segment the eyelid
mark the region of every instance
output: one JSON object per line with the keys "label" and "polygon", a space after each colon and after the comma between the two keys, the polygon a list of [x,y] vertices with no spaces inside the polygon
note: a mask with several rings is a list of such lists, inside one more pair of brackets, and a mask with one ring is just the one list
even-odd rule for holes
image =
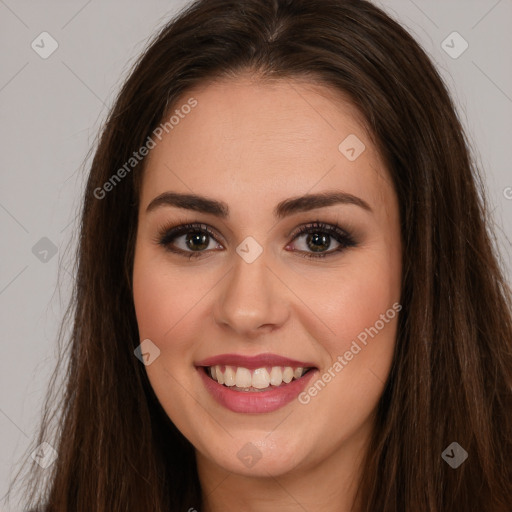
{"label": "eyelid", "polygon": [[352,237],[351,233],[336,223],[322,222],[324,221],[316,220],[315,221],[307,222],[300,225],[293,229],[287,236],[292,238],[292,240],[306,231],[317,229],[324,232],[336,234],[349,238],[353,238]]}
{"label": "eyelid", "polygon": [[330,237],[336,240],[340,247],[324,252],[295,251],[301,257],[314,260],[321,260],[345,251],[345,250],[358,245],[355,237],[350,232],[339,225],[338,222],[330,223],[317,220],[317,221],[305,223],[297,227],[290,236],[292,237],[291,242],[293,242],[302,235],[320,232],[325,233]]}
{"label": "eyelid", "polygon": [[175,238],[193,230],[204,231],[208,233],[216,242],[222,245],[222,242],[218,240],[224,238],[216,229],[205,223],[201,222],[185,222],[178,221],[173,223],[164,224],[157,228],[157,234],[154,240],[157,243],[162,243],[162,239],[171,234]]}
{"label": "eyelid", "polygon": [[[289,242],[293,242],[302,235],[318,232],[322,232],[335,239],[340,246],[336,249],[318,253],[299,250],[292,251],[303,257],[314,259],[320,259],[331,256],[348,248],[358,245],[356,240],[349,230],[343,228],[336,222],[327,222],[317,220],[303,223],[292,230],[292,232],[286,235]],[[177,220],[171,223],[165,223],[158,228],[157,235],[153,240],[157,244],[162,246],[168,251],[186,257],[190,259],[204,256],[212,252],[212,249],[200,251],[185,251],[181,249],[170,249],[171,242],[165,242],[165,238],[169,238],[173,241],[187,233],[195,230],[201,232],[205,232],[216,242],[221,246],[224,238],[216,229],[205,223],[195,221],[191,222]]]}

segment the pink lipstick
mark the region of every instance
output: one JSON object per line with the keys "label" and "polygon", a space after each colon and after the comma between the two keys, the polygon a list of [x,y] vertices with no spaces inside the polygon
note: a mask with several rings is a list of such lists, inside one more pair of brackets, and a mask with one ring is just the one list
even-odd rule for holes
{"label": "pink lipstick", "polygon": [[233,412],[246,413],[255,413],[272,412],[288,404],[301,393],[317,372],[315,365],[310,362],[296,360],[272,354],[267,353],[255,356],[245,356],[238,354],[225,354],[212,357],[199,361],[196,366],[205,387],[216,401]]}

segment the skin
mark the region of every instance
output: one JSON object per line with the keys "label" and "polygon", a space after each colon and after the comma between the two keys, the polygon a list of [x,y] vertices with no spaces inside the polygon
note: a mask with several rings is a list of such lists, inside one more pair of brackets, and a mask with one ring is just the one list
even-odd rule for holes
{"label": "skin", "polygon": [[[295,400],[275,412],[245,415],[224,409],[208,394],[193,363],[223,353],[254,355],[268,352],[303,361],[313,361],[322,375],[346,352],[360,333],[371,326],[400,299],[401,269],[401,245],[397,199],[382,159],[370,139],[357,110],[340,93],[320,85],[293,80],[264,83],[249,75],[213,82],[185,93],[175,108],[194,96],[199,104],[149,152],[141,193],[133,275],[134,299],[141,340],[150,339],[161,353],[146,369],[153,388],[166,413],[195,447],[206,512],[245,510],[251,512],[272,510],[349,511],[355,492],[360,463],[372,431],[373,416],[391,366],[398,315],[387,323],[307,405]],[[186,222],[203,222],[219,234],[197,260],[170,252],[158,243],[159,227]],[[302,258],[300,253],[316,254],[307,243],[307,234],[293,240],[289,235],[299,226],[317,221],[339,225],[353,235],[357,245],[318,259]],[[273,216],[274,205],[287,198],[331,190],[343,191],[363,199],[372,211],[353,204],[336,204],[278,219]],[[201,194],[228,204],[230,215],[225,219],[168,205],[146,212],[149,203],[156,197],[166,191]],[[244,262],[235,249],[249,235],[263,247],[263,253],[251,264]],[[337,147],[350,134],[355,134],[367,147],[355,161],[349,161]],[[246,467],[236,455],[249,442],[262,456],[252,467]],[[332,237],[323,252],[331,252],[340,244]],[[189,253],[183,235],[172,242]]]}

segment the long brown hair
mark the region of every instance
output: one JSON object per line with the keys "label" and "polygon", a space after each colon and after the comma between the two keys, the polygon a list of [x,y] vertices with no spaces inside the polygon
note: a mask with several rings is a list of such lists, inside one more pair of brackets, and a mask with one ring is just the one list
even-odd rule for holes
{"label": "long brown hair", "polygon": [[[103,199],[96,193],[145,141],[185,91],[215,78],[235,78],[248,70],[261,80],[306,79],[344,92],[361,112],[390,172],[398,197],[404,246],[401,312],[393,365],[378,407],[373,439],[364,464],[357,502],[360,512],[445,512],[449,511],[510,512],[512,508],[512,328],[510,292],[501,270],[482,192],[482,180],[471,158],[466,138],[446,88],[426,54],[403,28],[377,7],[364,0],[197,0],[156,35],[126,81],[103,128],[89,174],[82,207],[76,283],[70,310],[73,328],[59,365],[66,368],[65,388],[58,404],[56,380],[52,383],[37,444],[47,441],[59,452],[56,462],[45,471],[34,465],[25,491],[27,507],[42,507],[49,512],[180,511],[202,507],[193,446],[178,432],[157,401],[143,366],[132,353],[140,342],[134,311],[131,283],[139,188],[144,162],[126,174]],[[468,452],[468,459],[455,470],[444,461],[440,454],[454,441]]]}

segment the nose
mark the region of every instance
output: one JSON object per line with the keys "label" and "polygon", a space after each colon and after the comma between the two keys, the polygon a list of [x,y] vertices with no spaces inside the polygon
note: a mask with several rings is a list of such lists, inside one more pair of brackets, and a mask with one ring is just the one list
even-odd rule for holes
{"label": "nose", "polygon": [[233,266],[223,281],[223,285],[219,287],[214,309],[215,322],[225,330],[229,330],[246,339],[253,339],[264,333],[272,332],[282,326],[286,321],[289,315],[289,290],[283,282],[285,280],[277,278],[275,270],[270,268],[264,251],[254,262],[248,263],[236,254]]}

